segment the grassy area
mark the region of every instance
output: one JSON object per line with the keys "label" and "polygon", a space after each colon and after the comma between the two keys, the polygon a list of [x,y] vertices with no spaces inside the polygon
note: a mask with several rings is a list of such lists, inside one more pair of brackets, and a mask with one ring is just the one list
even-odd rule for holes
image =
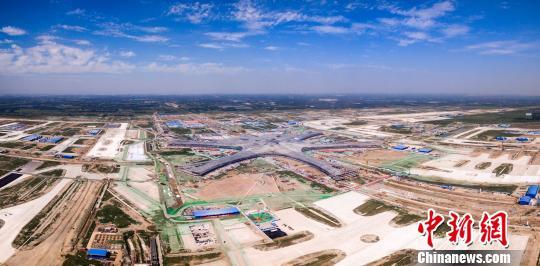
{"label": "grassy area", "polygon": [[334,265],[345,257],[346,255],[345,253],[339,250],[325,250],[316,252],[301,256],[283,265],[306,266],[327,266]]}
{"label": "grassy area", "polygon": [[500,176],[505,174],[509,174],[512,170],[513,168],[513,164],[508,163],[504,163],[495,168],[492,172],[496,174],[496,176]]}
{"label": "grassy area", "polygon": [[498,185],[494,184],[490,185],[476,185],[457,183],[460,181],[443,179],[436,177],[428,177],[414,176],[413,179],[423,182],[436,185],[450,185],[463,188],[470,189],[481,189],[484,191],[498,192],[510,194],[517,189],[517,185]]}
{"label": "grassy area", "polygon": [[26,145],[27,144],[23,142],[9,141],[7,142],[0,142],[0,147],[7,148],[12,148],[14,149],[22,147]]}
{"label": "grassy area", "polygon": [[120,165],[115,165],[117,164],[111,165],[100,164],[94,165],[88,164],[84,164],[82,167],[82,171],[84,172],[103,173],[119,173],[120,169]]}
{"label": "grassy area", "polygon": [[302,231],[295,234],[277,238],[272,240],[274,241],[269,243],[259,244],[254,246],[255,249],[266,251],[267,250],[272,250],[285,247],[309,240],[313,238],[314,236],[311,232],[307,231]]}
{"label": "grassy area", "polygon": [[74,149],[78,148],[76,147],[70,146],[68,147],[61,152],[68,153],[76,153]]}
{"label": "grassy area", "polygon": [[14,157],[0,156],[0,176],[2,176],[13,170],[14,170],[24,165],[30,161],[27,159]]}
{"label": "grassy area", "polygon": [[93,265],[97,266],[102,264],[100,261],[87,259],[85,252],[81,251],[79,251],[74,255],[69,254],[65,256],[65,259],[61,266],[88,266]]}
{"label": "grassy area", "polygon": [[132,224],[137,222],[128,215],[121,209],[116,205],[111,204],[107,204],[100,209],[97,213],[98,220],[102,223],[112,223],[120,228],[124,228]]}
{"label": "grassy area", "polygon": [[27,187],[31,188],[38,184],[42,180],[37,177],[29,177],[18,183],[8,187],[3,188],[0,192],[0,208],[4,208],[11,205],[19,203],[20,197],[22,196],[21,192]]}
{"label": "grassy area", "polygon": [[301,175],[289,170],[284,170],[282,171],[278,171],[277,174],[281,176],[284,176],[295,179],[304,184],[309,183],[312,188],[319,190],[324,193],[331,193],[335,191],[335,190],[323,184],[316,183],[306,179]]}
{"label": "grassy area", "polygon": [[448,232],[452,229],[451,228],[446,222],[443,222],[434,232],[434,236],[440,238],[445,237],[447,232]]}
{"label": "grassy area", "polygon": [[209,252],[211,253],[200,254],[196,254],[192,255],[188,254],[180,256],[168,256],[164,257],[165,266],[166,265],[180,265],[184,266],[201,264],[205,262],[209,262],[220,258],[224,255],[220,252]]}
{"label": "grassy area", "polygon": [[260,158],[258,158],[246,163],[242,163],[237,167],[234,169],[240,173],[258,173],[270,171],[274,171],[278,169],[275,165],[271,164]]}
{"label": "grassy area", "polygon": [[430,121],[423,122],[426,123],[440,125],[447,125],[451,123],[458,122],[472,124],[488,124],[511,123],[538,123],[538,121],[525,119],[525,113],[529,110],[516,110],[512,111],[491,113],[484,112],[480,114],[459,116],[451,119]]}
{"label": "grassy area", "polygon": [[182,149],[176,150],[162,151],[158,153],[163,156],[180,155],[194,155],[192,149],[188,148],[184,148]]}
{"label": "grassy area", "polygon": [[415,265],[415,263],[417,255],[417,251],[415,250],[402,250],[394,253],[381,259],[381,260],[375,262],[373,265],[388,266],[396,266]]}
{"label": "grassy area", "polygon": [[296,173],[292,171],[288,170],[283,170],[285,171],[278,171],[277,174],[281,176],[284,176],[296,179],[302,183],[305,183],[309,180],[306,180],[303,176]]}
{"label": "grassy area", "polygon": [[86,140],[87,142],[87,139],[77,139],[73,144],[77,145],[81,145],[85,143]]}
{"label": "grassy area", "polygon": [[187,128],[170,128],[169,130],[173,132],[174,134],[181,135],[191,134],[191,129]]}
{"label": "grassy area", "polygon": [[56,146],[54,145],[48,145],[44,146],[38,149],[41,151],[47,151],[53,148],[54,147]]}
{"label": "grassy area", "polygon": [[69,137],[78,134],[80,131],[80,129],[78,128],[64,128],[59,132],[55,135],[59,135]]}
{"label": "grassy area", "polygon": [[341,223],[335,218],[319,210],[312,207],[295,207],[295,210],[307,217],[317,221],[328,225],[332,227],[341,227]]}
{"label": "grassy area", "polygon": [[483,162],[478,164],[475,166],[475,170],[476,169],[482,170],[487,168],[491,166],[491,162]]}
{"label": "grassy area", "polygon": [[411,134],[412,132],[410,128],[394,128],[390,126],[382,126],[380,129],[381,131],[393,133],[404,134]]}
{"label": "grassy area", "polygon": [[371,216],[382,213],[388,211],[393,211],[398,213],[398,215],[392,219],[392,223],[393,222],[398,225],[407,225],[422,219],[422,217],[418,215],[409,213],[403,209],[399,207],[387,204],[381,201],[373,199],[370,199],[363,204],[354,209],[353,211],[358,214],[365,216]]}
{"label": "grassy area", "polygon": [[488,141],[488,140],[492,140],[499,136],[502,137],[516,137],[521,135],[519,134],[517,134],[503,130],[488,130],[474,136],[472,139]]}
{"label": "grassy area", "polygon": [[391,211],[396,209],[398,208],[384,203],[384,202],[373,199],[370,199],[364,203],[353,210],[356,213],[365,216],[373,216],[387,211]]}
{"label": "grassy area", "polygon": [[38,170],[50,167],[61,165],[61,163],[60,162],[52,161],[44,161],[43,164],[42,164],[37,168],[35,169]]}
{"label": "grassy area", "polygon": [[44,176],[53,177],[59,177],[63,175],[63,171],[65,170],[61,169],[55,169],[53,170],[47,171],[40,174],[40,175]]}
{"label": "grassy area", "polygon": [[381,166],[384,168],[389,169],[395,171],[406,171],[430,159],[431,157],[427,155],[417,154],[409,154],[407,157],[397,160],[386,163]]}
{"label": "grassy area", "polygon": [[348,122],[343,124],[343,125],[352,126],[363,125],[367,124],[367,122],[362,120],[355,120]]}
{"label": "grassy area", "polygon": [[192,133],[195,134],[207,134],[216,133],[212,130],[207,128],[194,128],[196,129],[192,129]]}

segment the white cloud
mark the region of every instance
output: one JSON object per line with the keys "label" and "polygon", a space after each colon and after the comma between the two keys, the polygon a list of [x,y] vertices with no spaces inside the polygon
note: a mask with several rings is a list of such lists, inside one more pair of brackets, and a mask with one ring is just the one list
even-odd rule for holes
{"label": "white cloud", "polygon": [[312,29],[317,32],[323,34],[345,34],[350,32],[349,28],[338,26],[324,25],[321,25],[317,26],[313,26]]}
{"label": "white cloud", "polygon": [[249,33],[245,32],[209,32],[204,34],[215,40],[224,41],[228,41],[239,42],[245,37],[249,35]]}
{"label": "white cloud", "polygon": [[167,15],[184,16],[189,22],[196,24],[200,23],[211,15],[212,7],[213,9],[213,4],[207,3],[203,3],[196,2],[192,3],[177,3],[169,7]]}
{"label": "white cloud", "polygon": [[340,22],[345,22],[349,20],[342,16],[316,16],[308,15],[295,11],[285,11],[277,12],[279,11],[265,12],[262,8],[258,7],[249,0],[242,0],[235,4],[235,10],[232,15],[235,20],[243,22],[246,28],[250,31],[258,32],[263,31],[268,27],[272,27],[282,23],[293,22],[303,22],[316,23],[325,25],[334,24]]}
{"label": "white cloud", "polygon": [[129,57],[134,57],[136,55],[135,52],[131,51],[122,51],[118,54],[122,57],[131,58]]}
{"label": "white cloud", "polygon": [[25,35],[26,33],[26,31],[20,28],[12,26],[5,26],[0,29],[0,32],[2,32],[8,35],[12,36],[16,36]]}
{"label": "white cloud", "polygon": [[433,42],[441,42],[441,38],[435,38],[429,35],[428,33],[420,31],[408,31],[403,33],[403,35],[407,38],[403,39],[399,39],[398,45],[401,46],[407,46],[416,43],[420,41]]}
{"label": "white cloud", "polygon": [[158,42],[167,42],[169,39],[166,37],[158,35],[148,35],[136,36],[129,35],[125,36],[125,37],[136,40],[140,42],[151,42],[149,43]]}
{"label": "white cloud", "polygon": [[465,48],[467,50],[476,51],[480,54],[487,55],[512,55],[539,48],[539,42],[522,42],[515,40],[505,40],[503,41],[497,41],[487,42],[470,45]]}
{"label": "white cloud", "polygon": [[150,72],[170,73],[193,74],[232,74],[240,72],[248,71],[248,69],[241,67],[236,67],[226,66],[220,63],[204,63],[198,64],[190,63],[174,64],[170,65],[166,64],[161,64],[153,62],[144,67],[142,70]]}
{"label": "white cloud", "polygon": [[59,37],[47,34],[43,34],[45,35],[40,35],[36,37],[36,41],[37,40],[41,42],[51,42],[55,40],[58,40],[59,38]]}
{"label": "white cloud", "polygon": [[134,29],[149,33],[159,33],[164,32],[168,30],[168,29],[169,28],[156,26],[152,27],[138,26],[127,23],[127,27],[131,27]]}
{"label": "white cloud", "polygon": [[504,1],[500,3],[499,7],[502,9],[510,9],[510,3],[506,1]]}
{"label": "white cloud", "polygon": [[176,56],[170,55],[159,55],[158,58],[159,60],[166,61],[172,61],[178,58],[174,57]]}
{"label": "white cloud", "polygon": [[371,29],[377,29],[390,35],[390,38],[398,41],[398,45],[403,46],[407,46],[419,42],[442,42],[443,40],[467,34],[470,30],[469,26],[462,24],[453,24],[441,23],[440,20],[455,10],[455,5],[454,1],[448,0],[433,3],[431,6],[424,6],[405,9],[399,8],[394,5],[381,5],[377,8],[387,11],[397,16],[389,18],[381,18],[377,19],[378,25]]}
{"label": "white cloud", "polygon": [[14,41],[9,39],[2,39],[4,40],[0,40],[0,44],[9,44],[14,43]]}
{"label": "white cloud", "polygon": [[436,19],[441,17],[455,10],[454,2],[450,1],[444,1],[433,4],[432,6],[424,8],[419,8],[415,7],[408,10],[403,10],[392,6],[386,7],[391,13],[407,17],[403,20],[403,24],[415,28],[422,29],[426,29],[435,26],[437,23]]}
{"label": "white cloud", "polygon": [[86,46],[91,45],[91,42],[87,40],[79,39],[75,40],[72,40],[78,45],[84,45]]}
{"label": "white cloud", "polygon": [[245,48],[250,46],[244,43],[230,42],[222,42],[220,43],[205,43],[199,44],[200,47],[212,49],[222,50],[226,48]]}
{"label": "white cloud", "polygon": [[267,46],[263,48],[266,50],[273,51],[279,50],[279,48],[275,46]]}
{"label": "white cloud", "polygon": [[445,28],[442,29],[443,34],[447,37],[449,38],[467,34],[470,30],[469,26],[457,24],[452,24],[454,25],[450,25]]}
{"label": "white cloud", "polygon": [[94,32],[94,34],[106,36],[126,38],[134,40],[141,42],[166,42],[170,39],[162,35],[152,34],[145,34],[139,35],[138,33],[144,32],[145,33],[156,33],[168,30],[167,28],[161,27],[144,27],[135,25],[128,23],[119,24],[113,22],[103,23],[104,24],[99,25],[102,29]]}
{"label": "white cloud", "polygon": [[76,8],[76,9],[69,11],[65,14],[69,15],[85,15],[86,11],[84,9]]}
{"label": "white cloud", "polygon": [[121,73],[130,71],[135,67],[120,61],[112,61],[106,55],[102,55],[93,50],[87,50],[68,46],[49,41],[44,41],[33,47],[25,48],[16,45],[12,45],[9,49],[0,50],[0,73],[5,74],[44,73]]}
{"label": "white cloud", "polygon": [[59,24],[61,25],[56,25],[55,28],[59,28],[65,30],[71,31],[82,32],[87,31],[88,30],[84,27],[75,25],[71,25]]}
{"label": "white cloud", "polygon": [[198,45],[203,48],[214,49],[222,50],[226,47],[223,47],[222,45],[214,43],[203,43]]}

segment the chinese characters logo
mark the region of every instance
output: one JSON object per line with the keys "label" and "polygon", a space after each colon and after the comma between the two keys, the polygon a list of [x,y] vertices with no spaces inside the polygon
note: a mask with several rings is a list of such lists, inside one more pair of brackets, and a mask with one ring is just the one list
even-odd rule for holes
{"label": "chinese characters logo", "polygon": [[[485,211],[479,223],[479,228],[480,240],[482,244],[490,244],[494,242],[498,242],[504,247],[508,247],[507,229],[508,223],[507,224],[508,217],[507,212],[499,211],[491,215]],[[461,216],[457,212],[449,211],[449,220],[447,223],[450,229],[446,234],[449,240],[453,244],[458,244],[461,240],[467,245],[473,244],[473,228],[475,221],[473,217],[467,213]],[[445,219],[443,215],[437,213],[433,210],[429,208],[427,219],[419,223],[418,228],[418,232],[427,237],[427,244],[433,248],[433,234],[443,223]]]}

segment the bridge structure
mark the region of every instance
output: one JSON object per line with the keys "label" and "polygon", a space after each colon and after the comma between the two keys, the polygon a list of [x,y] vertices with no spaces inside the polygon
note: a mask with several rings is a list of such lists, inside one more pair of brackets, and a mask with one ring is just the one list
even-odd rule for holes
{"label": "bridge structure", "polygon": [[169,143],[169,147],[196,147],[209,148],[232,149],[240,151],[235,154],[208,161],[200,165],[196,165],[189,168],[190,171],[199,176],[203,176],[221,168],[235,163],[260,157],[284,157],[298,161],[309,165],[321,171],[336,180],[340,180],[343,171],[326,161],[317,159],[304,154],[304,152],[314,150],[334,149],[357,148],[376,148],[381,147],[381,143],[372,141],[364,142],[354,142],[323,145],[310,145],[304,141],[323,134],[319,132],[306,132],[305,134],[292,136],[286,133],[268,133],[255,136],[245,136],[217,141],[186,141],[174,140]]}

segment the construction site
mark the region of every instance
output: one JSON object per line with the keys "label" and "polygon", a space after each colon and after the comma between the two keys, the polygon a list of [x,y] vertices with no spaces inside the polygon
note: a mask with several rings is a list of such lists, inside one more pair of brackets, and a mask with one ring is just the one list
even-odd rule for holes
{"label": "construction site", "polygon": [[[306,265],[313,263],[324,265],[378,265],[397,258],[415,260],[415,250],[428,250],[424,238],[416,231],[417,223],[425,218],[428,208],[445,214],[451,211],[471,214],[476,220],[485,212],[505,211],[508,215],[510,247],[521,252],[521,265],[536,265],[540,250],[537,230],[540,226],[536,185],[540,184],[540,141],[535,127],[504,125],[482,120],[509,110],[421,110],[401,114],[394,109],[367,109],[277,111],[266,113],[242,113],[154,114],[131,122],[121,121],[108,122],[59,120],[2,120],[0,142],[1,155],[0,220],[0,262],[9,265],[78,265],[82,261],[89,265]],[[457,248],[443,239],[444,233],[435,239],[435,249],[442,250]],[[464,249],[502,249],[496,245],[484,245],[458,246]]]}

